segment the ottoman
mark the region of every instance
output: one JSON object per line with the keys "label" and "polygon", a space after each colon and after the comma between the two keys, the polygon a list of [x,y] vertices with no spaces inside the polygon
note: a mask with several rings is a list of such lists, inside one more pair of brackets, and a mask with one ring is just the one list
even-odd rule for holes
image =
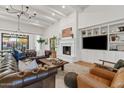
{"label": "ottoman", "polygon": [[65,84],[70,88],[77,88],[77,73],[73,72],[69,72],[65,75],[64,80]]}

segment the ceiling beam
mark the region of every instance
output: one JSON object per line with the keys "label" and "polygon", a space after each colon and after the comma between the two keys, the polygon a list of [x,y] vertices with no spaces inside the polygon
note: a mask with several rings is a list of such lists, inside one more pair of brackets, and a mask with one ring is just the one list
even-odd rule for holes
{"label": "ceiling beam", "polygon": [[55,13],[63,17],[68,16],[63,13],[59,11],[58,10],[48,6],[43,6],[45,7],[50,11]]}
{"label": "ceiling beam", "polygon": [[[0,19],[10,21],[17,23],[17,19],[14,17],[13,16],[9,17],[7,16],[9,15],[4,15],[3,13],[2,16],[0,11]],[[22,19],[20,23],[30,25],[39,27],[44,29],[48,26],[40,25],[36,25],[29,23],[28,23],[23,20]]]}
{"label": "ceiling beam", "polygon": [[89,5],[71,5],[69,6],[79,12],[83,12]]}
{"label": "ceiling beam", "polygon": [[53,22],[54,23],[58,21],[57,19],[47,15],[47,14],[42,13],[47,11],[45,11],[45,9],[40,8],[40,9],[36,7],[38,6],[33,5],[31,6],[30,7],[39,14],[41,18],[43,17],[45,19]]}
{"label": "ceiling beam", "polygon": [[[52,22],[45,21],[46,16],[44,16],[44,17],[42,16],[43,17],[42,19],[41,17],[39,18],[38,15],[35,17],[35,19],[38,19],[36,20],[37,21],[37,20],[40,21],[39,23],[41,23],[40,25],[43,27],[43,24],[44,26],[48,27],[49,25],[51,25],[52,23],[54,23],[52,19]],[[9,13],[5,12],[5,6],[0,6],[1,9],[1,11],[0,11],[0,15],[6,16],[8,18],[9,17],[14,19],[16,18],[16,16],[12,14],[9,14]],[[26,19],[24,17],[21,18],[23,21],[26,21]],[[34,24],[37,24],[34,22]],[[56,20],[54,20],[56,22]],[[40,15],[39,15],[40,16]],[[41,20],[41,21],[40,20]],[[28,23],[27,23],[28,24]],[[36,26],[36,25],[35,26]]]}

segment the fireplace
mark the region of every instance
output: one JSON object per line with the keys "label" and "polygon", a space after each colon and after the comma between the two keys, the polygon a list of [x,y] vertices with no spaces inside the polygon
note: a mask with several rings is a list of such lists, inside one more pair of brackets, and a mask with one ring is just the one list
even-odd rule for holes
{"label": "fireplace", "polygon": [[58,58],[59,58],[68,62],[73,62],[77,61],[76,58],[76,53],[75,55],[76,51],[75,53],[74,39],[64,39],[64,38],[60,40],[60,43],[58,51],[58,56],[57,54]]}
{"label": "fireplace", "polygon": [[63,46],[63,54],[67,55],[71,55],[71,46]]}

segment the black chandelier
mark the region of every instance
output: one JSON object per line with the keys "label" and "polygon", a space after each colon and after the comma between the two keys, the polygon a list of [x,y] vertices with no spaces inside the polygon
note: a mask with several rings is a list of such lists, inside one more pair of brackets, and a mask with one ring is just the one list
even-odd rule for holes
{"label": "black chandelier", "polygon": [[18,31],[20,31],[20,18],[22,15],[29,19],[31,19],[31,18],[36,16],[37,15],[36,12],[31,13],[33,14],[28,13],[29,11],[29,6],[27,6],[21,5],[19,9],[11,5],[9,6],[7,6],[6,9],[7,12],[12,14],[16,14],[18,18]]}

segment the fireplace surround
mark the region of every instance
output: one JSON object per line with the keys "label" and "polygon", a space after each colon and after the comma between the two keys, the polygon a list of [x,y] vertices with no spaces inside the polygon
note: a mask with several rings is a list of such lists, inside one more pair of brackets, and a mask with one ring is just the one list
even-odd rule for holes
{"label": "fireplace surround", "polygon": [[75,62],[76,58],[75,53],[75,47],[74,43],[75,43],[74,39],[70,38],[69,40],[69,38],[67,39],[63,38],[65,39],[61,39],[60,41],[58,53],[57,57],[63,60],[70,62]]}

